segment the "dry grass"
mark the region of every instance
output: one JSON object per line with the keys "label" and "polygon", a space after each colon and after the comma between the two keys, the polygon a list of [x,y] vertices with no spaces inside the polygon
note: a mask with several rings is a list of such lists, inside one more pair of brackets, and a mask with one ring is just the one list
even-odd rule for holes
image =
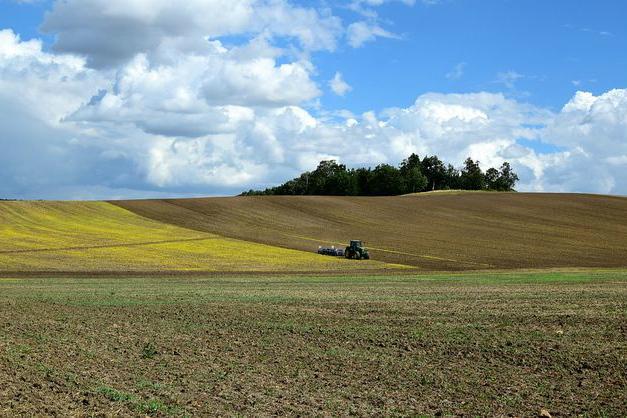
{"label": "dry grass", "polygon": [[0,202],[0,273],[15,272],[27,273],[40,272],[175,272],[258,271],[262,272],[303,271],[311,272],[398,269],[375,261],[356,264],[346,260],[319,256],[310,252],[298,251],[218,236],[214,234],[187,229],[144,218],[119,207],[103,202]]}
{"label": "dry grass", "polygon": [[599,272],[399,277],[333,277],[171,279],[0,279],[0,415],[148,415],[167,416],[212,415],[406,415],[534,416],[544,407],[554,416],[626,416],[627,272]]}
{"label": "dry grass", "polygon": [[352,197],[276,196],[112,202],[143,216],[184,227],[267,244],[313,251],[320,243],[343,244],[350,239],[364,239],[371,250],[375,259],[395,263],[409,264],[425,270],[449,270],[587,267],[627,267],[627,198],[594,195],[504,193],[433,193],[393,197]]}

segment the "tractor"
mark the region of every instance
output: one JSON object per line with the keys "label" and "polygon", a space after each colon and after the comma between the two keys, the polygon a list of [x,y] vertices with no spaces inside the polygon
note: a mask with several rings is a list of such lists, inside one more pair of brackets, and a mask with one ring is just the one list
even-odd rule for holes
{"label": "tractor", "polygon": [[351,240],[349,246],[347,246],[344,252],[344,256],[348,259],[354,259],[359,260],[363,259],[367,260],[370,258],[368,250],[363,246],[362,240]]}

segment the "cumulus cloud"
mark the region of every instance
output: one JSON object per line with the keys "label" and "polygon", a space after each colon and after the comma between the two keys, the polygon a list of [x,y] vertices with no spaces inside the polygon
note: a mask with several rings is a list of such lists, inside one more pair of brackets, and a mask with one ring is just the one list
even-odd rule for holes
{"label": "cumulus cloud", "polygon": [[43,32],[54,34],[56,38],[55,51],[85,56],[89,65],[98,68],[113,67],[129,60],[139,53],[154,54],[162,45],[176,43],[179,50],[192,51],[203,48],[205,40],[223,36],[250,33],[273,35],[296,39],[300,46],[308,50],[333,50],[342,31],[341,20],[326,11],[320,12],[314,9],[295,6],[284,0],[189,0],[183,3],[163,0],[66,0],[55,2],[52,11],[48,13],[42,27]]}
{"label": "cumulus cloud", "polygon": [[553,190],[575,190],[608,193],[627,193],[627,89],[616,89],[597,96],[587,92],[578,92],[562,109],[543,134],[546,138],[550,138],[551,143],[564,147],[570,150],[548,176],[549,183],[546,187]]}
{"label": "cumulus cloud", "polygon": [[307,60],[278,65],[273,57],[242,56],[239,48],[225,49],[217,40],[208,44],[204,54],[200,55],[193,54],[182,56],[173,64],[153,66],[145,54],[140,54],[119,70],[114,85],[108,90],[103,91],[67,118],[68,121],[81,122],[114,121],[132,123],[149,133],[165,135],[194,137],[206,134],[232,131],[239,124],[251,120],[252,106],[281,106],[294,105],[317,97],[321,93],[310,77],[312,66]]}
{"label": "cumulus cloud", "polygon": [[[312,170],[321,159],[336,158],[351,166],[397,163],[411,153],[436,154],[458,165],[469,155],[487,167],[510,161],[521,177],[520,189],[627,193],[627,90],[613,90],[597,96],[580,91],[559,111],[550,111],[495,93],[449,94],[430,93],[419,95],[412,105],[354,115],[348,112],[329,112],[312,105],[322,95],[309,49],[334,49],[342,25],[328,12],[294,6],[283,0],[190,1],[174,9],[169,1],[152,1],[149,9],[143,1],[68,0],[56,3],[43,26],[58,37],[54,52],[45,52],[39,40],[23,41],[9,29],[0,33],[0,196],[23,198],[95,198],[230,194],[280,183],[304,170]],[[394,38],[372,19],[349,25],[346,39],[356,47],[379,36]],[[328,85],[335,94],[346,94],[350,89],[339,71]],[[277,37],[296,43],[303,53],[287,54],[275,41]],[[535,142],[555,145],[557,151],[540,153],[528,145]],[[230,45],[216,37],[236,34],[246,40]],[[383,1],[372,0],[363,3],[374,8]],[[514,83],[517,75],[510,74],[502,79]]]}
{"label": "cumulus cloud", "polygon": [[343,96],[347,93],[353,89],[348,83],[344,81],[342,74],[340,72],[336,72],[334,78],[329,81],[329,85],[331,89],[335,94],[339,96]]}
{"label": "cumulus cloud", "polygon": [[[107,80],[95,71],[86,68],[82,59],[71,56],[44,53],[40,40],[21,41],[18,35],[9,30],[1,30],[0,35],[0,150],[0,195],[17,197],[34,192],[38,195],[45,195],[47,191],[74,182],[84,174],[74,161],[91,161],[90,153],[72,145],[77,131],[62,123],[62,118],[81,105],[86,96],[108,86]],[[99,176],[95,171],[91,178]]]}
{"label": "cumulus cloud", "polygon": [[0,94],[13,101],[19,106],[28,109],[30,113],[39,115],[46,123],[57,124],[63,116],[82,103],[86,92],[97,92],[98,86],[106,86],[106,78],[96,72],[86,68],[82,59],[69,55],[48,54],[42,51],[42,43],[38,40],[21,41],[20,37],[11,30],[0,30]]}

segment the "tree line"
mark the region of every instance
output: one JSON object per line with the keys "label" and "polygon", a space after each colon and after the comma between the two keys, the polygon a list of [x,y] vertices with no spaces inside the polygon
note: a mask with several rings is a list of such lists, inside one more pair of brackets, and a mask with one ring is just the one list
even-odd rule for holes
{"label": "tree line", "polygon": [[458,169],[441,161],[437,156],[426,156],[421,160],[418,155],[412,154],[397,167],[387,164],[380,164],[373,168],[362,168],[350,169],[334,160],[321,161],[314,171],[307,172],[281,185],[260,191],[252,189],[241,194],[245,196],[260,195],[330,195],[353,196],[382,196],[397,195],[435,190],[449,190],[453,189],[472,190],[512,191],[519,179],[507,161],[499,169],[491,168],[483,172],[479,165],[479,161],[474,161],[470,158],[466,159],[462,168]]}

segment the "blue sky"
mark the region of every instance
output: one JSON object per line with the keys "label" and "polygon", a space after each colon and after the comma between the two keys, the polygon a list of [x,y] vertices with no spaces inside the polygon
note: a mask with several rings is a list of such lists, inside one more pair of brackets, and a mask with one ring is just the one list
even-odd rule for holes
{"label": "blue sky", "polygon": [[[318,61],[322,78],[328,77],[337,66],[356,91],[345,99],[327,99],[329,106],[343,106],[360,111],[376,108],[397,106],[413,102],[417,93],[434,92],[453,93],[482,91],[505,92],[533,103],[558,109],[579,89],[600,93],[627,83],[627,3],[620,1],[509,1],[497,0],[467,1],[459,0],[433,5],[417,4],[411,8],[399,3],[390,3],[379,10],[380,15],[391,21],[389,29],[402,36],[401,40],[381,40],[367,48],[347,49],[341,54],[324,54]],[[499,80],[499,73],[520,75],[511,88]],[[459,65],[461,69],[458,77],[453,76]]]}
{"label": "blue sky", "polygon": [[[382,5],[377,11],[390,31],[398,35],[400,39],[383,39],[366,47],[354,48],[344,45],[339,52],[318,53],[316,60],[321,81],[330,79],[338,69],[354,88],[354,93],[343,98],[332,95],[324,98],[323,103],[332,108],[347,108],[355,112],[362,112],[375,108],[395,107],[412,103],[417,94],[429,92],[460,93],[480,91],[505,92],[533,103],[558,109],[578,90],[583,89],[597,94],[627,83],[627,3],[618,0],[582,1],[560,0],[551,1],[477,0],[446,0],[435,4],[418,2],[413,8],[397,1]],[[25,39],[44,38],[49,49],[54,42],[54,35],[42,33],[39,28],[53,2],[42,0],[24,4],[9,0],[0,0],[0,27],[13,29]],[[350,20],[354,15],[343,2],[328,2],[338,16]],[[514,74],[504,80],[499,75]],[[511,79],[513,87],[504,84]],[[312,4],[301,0],[302,5]]]}
{"label": "blue sky", "polygon": [[0,16],[0,27],[5,28],[11,28],[22,35],[23,39],[39,38],[43,35],[38,29],[43,20],[44,14],[51,6],[51,1],[41,1],[21,3],[10,0],[0,0],[0,6],[2,9]]}
{"label": "blue sky", "polygon": [[[627,140],[624,133],[627,78],[627,5],[624,1],[406,0],[289,1],[285,0],[189,1],[185,10],[172,12],[163,0],[71,0],[63,2],[0,0],[0,31],[4,29],[4,56],[0,45],[0,81],[18,91],[21,83],[28,92],[20,101],[7,87],[0,104],[20,114],[0,132],[2,145],[23,156],[22,144],[39,143],[28,127],[40,122],[55,140],[41,139],[42,156],[24,164],[58,166],[59,181],[30,179],[17,169],[3,168],[0,192],[11,197],[136,197],[164,195],[230,194],[251,187],[262,187],[280,182],[315,164],[321,158],[336,158],[352,166],[400,161],[407,152],[437,153],[456,165],[468,154],[492,166],[508,159],[521,174],[521,189],[610,193],[627,193]],[[368,137],[370,148],[358,155],[328,144]],[[592,161],[599,165],[595,179],[575,174]],[[216,20],[196,17],[216,14],[228,5],[234,9]],[[344,87],[334,91],[330,82],[336,76]],[[55,109],[36,109],[52,102]],[[41,97],[40,101],[27,102],[29,97]]]}

